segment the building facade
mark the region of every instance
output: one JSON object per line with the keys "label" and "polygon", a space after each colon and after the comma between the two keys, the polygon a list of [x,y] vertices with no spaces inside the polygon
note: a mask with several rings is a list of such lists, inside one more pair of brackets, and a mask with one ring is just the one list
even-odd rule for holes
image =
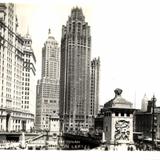
{"label": "building facade", "polygon": [[152,134],[153,129],[154,131],[154,139],[156,140],[160,140],[160,107],[156,107],[155,105],[154,110],[154,114],[153,111],[153,104],[152,100],[148,100],[147,104],[148,104],[144,112],[143,105],[141,110],[137,110],[134,115],[135,123],[135,132],[141,133],[142,136],[141,139],[144,140],[150,139],[150,142],[153,135]]}
{"label": "building facade", "polygon": [[155,135],[155,139],[156,139],[160,140],[160,107],[155,107],[155,113],[154,122],[155,132],[156,130]]}
{"label": "building facade", "polygon": [[53,133],[54,137],[55,136],[59,135],[60,127],[59,123],[60,125],[60,119],[58,115],[56,116],[54,116],[50,118],[50,132]]}
{"label": "building facade", "polygon": [[94,117],[96,117],[100,108],[99,103],[99,83],[100,67],[100,58],[96,59],[96,58],[92,60],[91,63],[91,103],[90,114]]}
{"label": "building facade", "polygon": [[63,131],[76,130],[80,127],[85,127],[89,128],[92,123],[90,115],[90,77],[91,55],[91,42],[90,27],[86,21],[81,8],[76,7],[71,10],[71,17],[70,15],[66,24],[62,26],[61,50],[61,62],[60,85],[60,100],[61,98],[60,104],[61,124],[61,128]]}
{"label": "building facade", "polygon": [[[29,130],[34,124],[34,116],[32,112],[31,114],[29,103],[30,99],[27,99],[27,104],[25,109],[23,106],[23,100],[24,102],[23,93],[25,92],[25,88],[23,82],[26,77],[24,74],[25,69],[24,64],[25,66],[25,58],[29,51],[26,50],[27,46],[26,42],[26,38],[22,37],[21,35],[17,33],[18,24],[18,20],[15,11],[15,5],[11,3],[0,3],[0,131],[12,131]],[[34,58],[33,67],[35,64],[35,57],[32,49],[32,55]],[[27,86],[27,90],[30,91],[30,85]],[[28,83],[30,84],[31,79],[27,79]],[[30,66],[27,73],[30,73]],[[35,73],[35,66],[34,68],[34,75]],[[31,43],[30,46],[31,48]]]}
{"label": "building facade", "polygon": [[42,50],[42,77],[40,81],[39,79],[37,83],[36,98],[36,128],[39,129],[43,130],[47,129],[50,130],[50,118],[53,118],[59,114],[59,79],[60,69],[59,71],[60,65],[59,67],[60,63],[59,49],[57,41],[55,39],[51,34],[51,32],[49,28],[48,38],[44,45],[44,46]]}

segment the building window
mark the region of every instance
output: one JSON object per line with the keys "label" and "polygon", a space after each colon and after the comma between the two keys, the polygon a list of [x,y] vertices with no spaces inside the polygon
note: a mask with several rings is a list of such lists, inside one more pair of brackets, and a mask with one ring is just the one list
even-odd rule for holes
{"label": "building window", "polygon": [[120,114],[117,112],[116,111],[115,116],[118,116]]}
{"label": "building window", "polygon": [[44,100],[44,103],[47,104],[48,102],[48,100]]}

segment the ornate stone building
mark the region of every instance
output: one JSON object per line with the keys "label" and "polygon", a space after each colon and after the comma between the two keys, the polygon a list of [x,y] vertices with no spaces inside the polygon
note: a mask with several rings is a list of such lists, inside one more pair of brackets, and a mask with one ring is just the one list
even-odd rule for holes
{"label": "ornate stone building", "polygon": [[63,129],[65,131],[73,130],[77,130],[81,127],[89,128],[92,124],[90,113],[90,78],[91,56],[91,42],[90,27],[86,21],[81,8],[76,7],[72,9],[71,14],[68,19],[66,25],[62,26],[61,50],[61,63],[60,86],[60,111]]}
{"label": "ornate stone building", "polygon": [[[31,89],[36,90],[30,85],[31,80],[33,80],[35,75],[35,66],[36,60],[31,45],[32,45],[31,40],[28,36],[24,37],[17,33],[18,24],[18,20],[15,11],[15,5],[11,3],[0,3],[0,131],[12,131],[29,130],[33,127],[34,123],[34,116],[32,111],[31,113],[31,109],[35,106],[33,103],[31,108],[30,102],[32,101],[30,97],[32,96]],[[31,78],[32,75],[32,79]]]}

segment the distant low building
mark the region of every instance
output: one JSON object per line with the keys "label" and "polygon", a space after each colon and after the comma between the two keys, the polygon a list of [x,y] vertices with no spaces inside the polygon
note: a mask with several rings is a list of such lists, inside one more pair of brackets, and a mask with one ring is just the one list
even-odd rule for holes
{"label": "distant low building", "polygon": [[[154,116],[153,113],[153,105],[151,100],[148,100],[148,104],[145,110],[145,112],[143,106],[141,110],[137,110],[134,115],[134,119],[135,133],[142,133],[142,137],[140,138],[145,139],[152,138],[152,127],[154,127],[155,137],[155,139],[160,139],[160,107],[155,107],[154,110]],[[153,115],[154,117],[154,124],[153,121]]]}
{"label": "distant low building", "polygon": [[160,141],[160,107],[155,107],[155,112],[156,116],[155,120],[156,132],[156,139],[159,139]]}

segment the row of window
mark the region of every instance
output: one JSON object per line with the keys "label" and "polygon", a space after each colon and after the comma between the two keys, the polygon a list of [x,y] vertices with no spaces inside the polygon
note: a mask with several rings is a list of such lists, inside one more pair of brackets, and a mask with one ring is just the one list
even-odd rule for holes
{"label": "row of window", "polygon": [[[29,104],[29,101],[24,101],[24,104]],[[23,100],[22,103],[23,105]]]}
{"label": "row of window", "polygon": [[28,76],[29,78],[30,74],[31,73],[22,73],[23,77],[25,74],[26,78]]}
{"label": "row of window", "polygon": [[20,116],[31,117],[35,117],[31,114],[28,114],[16,112],[15,113],[14,111],[13,116]]}
{"label": "row of window", "polygon": [[[29,91],[29,87],[22,87],[22,90],[26,89],[25,90],[25,91]],[[23,90],[22,93],[23,95]]]}
{"label": "row of window", "polygon": [[29,96],[25,96],[24,98],[22,95],[22,99],[28,100],[27,99],[29,100]]}
{"label": "row of window", "polygon": [[[115,112],[115,116],[120,117],[118,116],[125,117],[123,116],[130,117],[131,114],[129,113],[125,113],[121,112],[123,113]],[[108,117],[110,117],[112,114],[109,112],[108,111],[105,115]]]}
{"label": "row of window", "polygon": [[24,105],[24,107],[22,104],[22,108],[27,109],[29,109],[29,106]]}

